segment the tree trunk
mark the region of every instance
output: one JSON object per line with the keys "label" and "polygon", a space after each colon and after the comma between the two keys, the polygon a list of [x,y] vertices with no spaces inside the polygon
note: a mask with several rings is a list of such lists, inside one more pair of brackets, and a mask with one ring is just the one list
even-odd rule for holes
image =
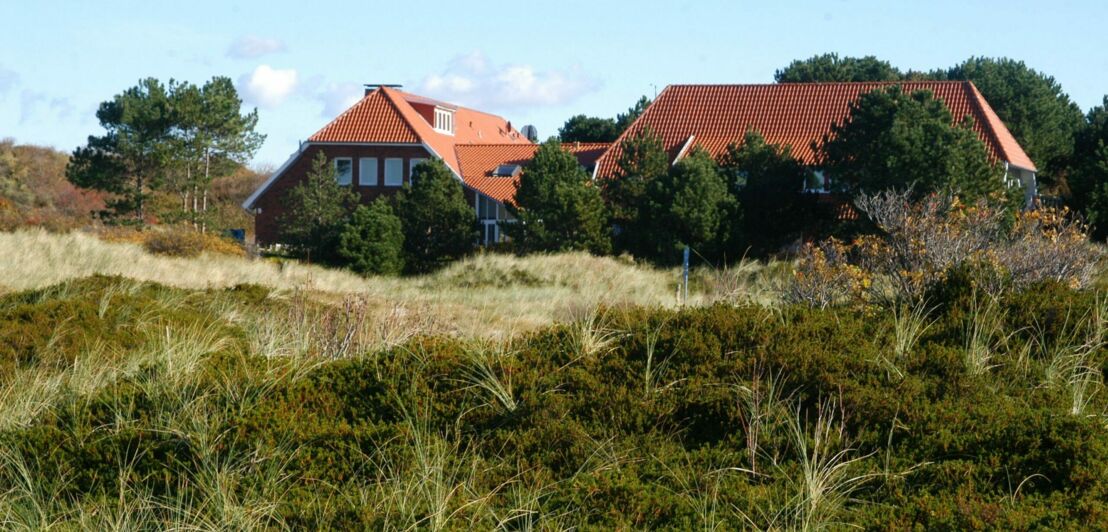
{"label": "tree trunk", "polygon": [[140,174],[136,176],[136,195],[135,199],[136,203],[136,207],[137,221],[140,228],[144,225],[144,202],[143,197],[144,179],[140,172]]}
{"label": "tree trunk", "polygon": [[206,232],[206,222],[208,191],[210,187],[210,150],[205,150],[205,170],[203,196],[203,217],[201,221],[201,232]]}

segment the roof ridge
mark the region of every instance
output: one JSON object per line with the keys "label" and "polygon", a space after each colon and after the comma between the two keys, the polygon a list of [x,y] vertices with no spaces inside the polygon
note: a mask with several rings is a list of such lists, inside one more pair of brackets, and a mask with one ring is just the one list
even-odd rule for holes
{"label": "roof ridge", "polygon": [[832,85],[857,85],[880,84],[892,85],[901,84],[954,84],[961,83],[963,80],[892,80],[890,81],[830,81],[808,82],[778,82],[756,83],[689,83],[669,84],[666,88],[673,87],[754,87],[797,86]]}
{"label": "roof ridge", "polygon": [[[984,120],[983,128],[995,143],[995,147],[1001,159],[1010,164],[1024,163],[1024,161],[1014,161],[1021,155],[1031,167],[1027,169],[1035,172],[1034,163],[1019,144],[1019,143],[1007,128],[1003,121],[980,92],[971,80],[964,80],[964,86],[969,94],[973,107],[981,113]],[[1009,151],[1005,141],[1001,136],[1002,131],[1006,133],[1014,143],[1016,148],[1020,153]]]}

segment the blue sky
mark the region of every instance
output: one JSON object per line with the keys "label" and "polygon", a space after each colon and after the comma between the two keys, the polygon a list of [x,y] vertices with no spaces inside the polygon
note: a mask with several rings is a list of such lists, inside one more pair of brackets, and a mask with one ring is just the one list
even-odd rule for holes
{"label": "blue sky", "polygon": [[232,77],[251,107],[259,107],[261,131],[269,136],[254,163],[275,165],[361,93],[361,83],[402,83],[406,89],[501,114],[517,125],[534,124],[545,139],[571,114],[611,116],[669,83],[771,83],[774,71],[795,59],[832,51],[845,55],[876,55],[903,69],[928,69],[953,65],[972,55],[1014,57],[1054,76],[1083,110],[1099,104],[1108,90],[1108,1],[872,1],[868,0],[796,1],[575,1],[537,2],[321,1],[311,2],[190,0],[186,2],[99,0],[10,0],[0,40],[0,136],[70,150],[100,130],[93,115],[98,104],[147,76],[201,82],[217,74]]}

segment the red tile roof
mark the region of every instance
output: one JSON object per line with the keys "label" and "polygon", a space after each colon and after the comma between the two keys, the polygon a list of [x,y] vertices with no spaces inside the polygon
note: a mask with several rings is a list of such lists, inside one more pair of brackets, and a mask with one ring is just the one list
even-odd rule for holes
{"label": "red tile roof", "polygon": [[923,81],[917,82],[833,83],[807,83],[752,85],[669,85],[599,161],[598,177],[608,177],[614,174],[621,153],[620,142],[647,127],[660,137],[672,160],[689,140],[707,150],[714,156],[722,155],[731,143],[740,142],[748,129],[755,128],[771,143],[792,145],[792,152],[806,164],[816,164],[816,155],[811,145],[848,116],[850,102],[863,93],[893,85],[901,85],[906,92],[929,90],[947,106],[957,124],[970,115],[974,121],[974,128],[988,149],[991,158],[1034,171],[1034,165],[973,84],[967,81]]}
{"label": "red tile roof", "polygon": [[[534,144],[529,145],[513,144],[462,144],[455,147],[460,165],[462,178],[467,185],[487,196],[501,202],[510,202],[514,196],[519,178],[499,177],[493,175],[494,170],[501,164],[526,166],[532,159],[539,146]],[[561,146],[577,157],[582,166],[590,168],[603,153],[609,149],[611,143],[566,143]]]}
{"label": "red tile roof", "polygon": [[364,142],[387,143],[416,143],[420,141],[414,130],[401,113],[392,99],[387,97],[383,91],[377,90],[368,94],[321,129],[307,139],[311,142],[326,142],[349,143]]}
{"label": "red tile roof", "polygon": [[[454,146],[461,144],[533,144],[501,117],[412,94],[389,87],[382,87],[371,92],[309,138],[309,142],[328,143],[399,143],[424,144],[457,173],[461,174]],[[454,134],[438,132],[415,106],[437,106],[454,111]]]}

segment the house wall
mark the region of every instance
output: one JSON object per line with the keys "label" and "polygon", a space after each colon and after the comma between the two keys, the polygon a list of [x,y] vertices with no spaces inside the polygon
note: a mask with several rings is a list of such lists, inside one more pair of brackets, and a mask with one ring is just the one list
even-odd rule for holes
{"label": "house wall", "polygon": [[[327,145],[310,144],[300,153],[295,161],[256,201],[255,230],[256,242],[261,245],[268,245],[278,242],[279,221],[285,210],[284,199],[288,192],[298,184],[306,180],[312,161],[321,150],[331,159],[341,157],[348,157],[352,159],[353,166],[352,187],[357,192],[362,203],[369,203],[380,196],[396,194],[402,187],[384,185],[384,158],[400,158],[404,160],[402,175],[404,184],[409,182],[413,159],[423,159],[433,157],[422,145],[394,145],[390,146],[341,144]],[[358,159],[364,157],[376,157],[378,166],[378,186],[362,186]]]}

